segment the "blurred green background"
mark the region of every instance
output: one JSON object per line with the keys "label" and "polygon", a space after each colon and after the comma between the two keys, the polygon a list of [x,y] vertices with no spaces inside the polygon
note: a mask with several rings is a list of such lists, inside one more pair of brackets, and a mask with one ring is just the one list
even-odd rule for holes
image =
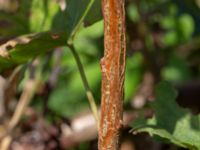
{"label": "blurred green background", "polygon": [[[171,82],[175,87],[187,83],[195,81],[199,84],[200,70],[200,0],[126,0],[126,17],[127,49],[127,58],[125,84],[125,110],[137,110],[149,107],[149,102],[154,96],[154,86],[160,81],[165,80]],[[47,31],[65,32],[67,35],[71,34],[71,29],[80,17],[79,15],[84,12],[82,9],[90,0],[70,0],[65,3],[61,0],[8,0],[6,1],[0,0],[0,43],[3,44],[9,39],[16,36]],[[90,86],[94,95],[97,104],[100,105],[101,92],[101,74],[99,61],[103,56],[103,24],[101,12],[101,2],[96,0],[84,21],[78,29],[73,39],[73,43],[81,59]],[[60,60],[60,71],[56,85],[48,96],[48,109],[60,116],[70,118],[84,111],[89,109],[89,106],[84,88],[76,63],[72,54],[68,47],[62,46],[62,50]],[[41,86],[48,82],[51,72],[55,66],[56,60],[56,52],[53,50],[46,55],[39,56],[40,62],[36,70],[41,76]],[[44,97],[37,93],[31,103],[31,104],[37,111],[42,112],[44,103]],[[26,69],[25,75],[21,77],[20,85],[18,88],[18,94],[20,93],[30,71]],[[142,102],[138,104],[137,95],[143,96]],[[87,143],[79,148],[80,149],[87,149]],[[190,96],[191,99],[200,99],[200,98]],[[141,87],[146,87],[148,92]],[[69,10],[65,11],[66,10],[69,5]],[[40,44],[37,48],[40,49]]]}

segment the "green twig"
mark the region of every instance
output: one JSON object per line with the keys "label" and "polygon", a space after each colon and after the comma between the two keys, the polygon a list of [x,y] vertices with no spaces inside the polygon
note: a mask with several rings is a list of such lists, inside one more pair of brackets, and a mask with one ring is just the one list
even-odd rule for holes
{"label": "green twig", "polygon": [[70,46],[72,42],[74,37],[75,37],[75,36],[77,32],[84,20],[91,8],[95,0],[90,0],[90,1],[84,12],[79,20],[77,24],[73,30],[68,41],[68,43]]}
{"label": "green twig", "polygon": [[86,77],[84,69],[79,56],[73,45],[68,45],[68,46],[70,49],[74,57],[78,67],[82,81],[83,81],[84,89],[85,87],[87,97],[90,105],[91,109],[96,121],[97,125],[98,128],[99,125],[99,118],[98,114],[97,105],[96,105],[94,97],[91,90],[89,86],[89,84]]}

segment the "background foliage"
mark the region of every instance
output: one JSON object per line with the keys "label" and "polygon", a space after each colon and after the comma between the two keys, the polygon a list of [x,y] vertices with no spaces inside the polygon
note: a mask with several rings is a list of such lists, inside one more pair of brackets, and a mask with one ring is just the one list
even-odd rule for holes
{"label": "background foliage", "polygon": [[[143,115],[139,116],[139,120],[133,123],[129,122],[129,127],[133,127],[134,133],[143,132],[147,132],[155,138],[157,142],[168,143],[170,142],[184,148],[193,149],[200,149],[200,118],[198,114],[200,107],[200,83],[199,79],[200,75],[200,0],[180,0],[126,0],[126,6],[127,46],[127,62],[125,84],[125,111],[132,111],[143,114],[149,109],[153,109],[156,113],[152,119],[141,119]],[[0,0],[0,70],[1,74],[5,79],[9,78],[9,71],[14,69],[16,66],[21,65],[20,76],[17,82],[16,92],[14,97],[18,98],[23,91],[23,88],[31,73],[30,65],[35,59],[39,61],[34,73],[39,75],[40,85],[32,99],[30,107],[41,114],[45,113],[44,120],[48,120],[51,124],[54,117],[62,122],[65,122],[60,118],[70,119],[86,110],[88,110],[89,106],[80,75],[76,63],[68,45],[73,44],[81,59],[85,72],[98,106],[100,102],[101,72],[99,63],[100,59],[103,55],[103,23],[101,13],[101,2],[97,0],[55,0],[12,0],[6,1]],[[59,68],[59,74],[56,78],[55,84],[50,89],[46,88],[56,68]],[[89,149],[88,142],[76,146],[82,149]],[[137,143],[134,136],[131,140],[137,149],[143,149],[137,147]],[[155,85],[162,81],[167,81],[159,84],[154,94]],[[169,149],[173,149],[175,145],[169,145]],[[164,149],[163,145],[156,149]],[[10,108],[12,113],[15,110]],[[155,100],[152,105],[153,98]],[[125,137],[129,136],[125,133]]]}

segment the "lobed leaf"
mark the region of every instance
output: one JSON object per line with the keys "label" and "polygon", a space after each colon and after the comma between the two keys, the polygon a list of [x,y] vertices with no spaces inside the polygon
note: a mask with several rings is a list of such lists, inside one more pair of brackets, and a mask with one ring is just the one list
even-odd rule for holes
{"label": "lobed leaf", "polygon": [[199,150],[200,148],[200,115],[196,116],[192,115],[189,111],[178,106],[178,105],[175,100],[177,95],[176,90],[167,82],[162,82],[157,86],[156,91],[156,98],[152,106],[155,110],[155,114],[153,118],[149,119],[145,122],[139,123],[139,127],[137,122],[136,120],[135,125],[136,123],[138,127],[134,132],[136,133],[143,132],[147,132],[151,135],[155,135],[160,137],[166,139],[171,142],[182,147]]}

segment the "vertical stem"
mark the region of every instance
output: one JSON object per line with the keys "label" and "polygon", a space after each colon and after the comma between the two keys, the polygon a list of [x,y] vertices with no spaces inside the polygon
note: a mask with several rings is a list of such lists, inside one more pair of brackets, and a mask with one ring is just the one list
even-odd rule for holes
{"label": "vertical stem", "polygon": [[125,21],[124,0],[102,0],[102,6],[104,18],[104,56],[101,60],[102,80],[102,85],[101,108],[101,114],[99,134],[99,150],[115,150],[119,149],[119,139],[120,129],[122,126],[123,103],[124,93],[124,83],[125,61],[126,50],[125,35]]}
{"label": "vertical stem", "polygon": [[78,67],[82,81],[83,81],[83,84],[85,88],[87,97],[90,105],[90,107],[95,118],[97,126],[98,129],[99,125],[99,120],[97,105],[96,105],[94,97],[91,90],[85,74],[84,68],[79,57],[79,56],[76,51],[73,45],[68,45],[68,46],[70,49],[74,57]]}

